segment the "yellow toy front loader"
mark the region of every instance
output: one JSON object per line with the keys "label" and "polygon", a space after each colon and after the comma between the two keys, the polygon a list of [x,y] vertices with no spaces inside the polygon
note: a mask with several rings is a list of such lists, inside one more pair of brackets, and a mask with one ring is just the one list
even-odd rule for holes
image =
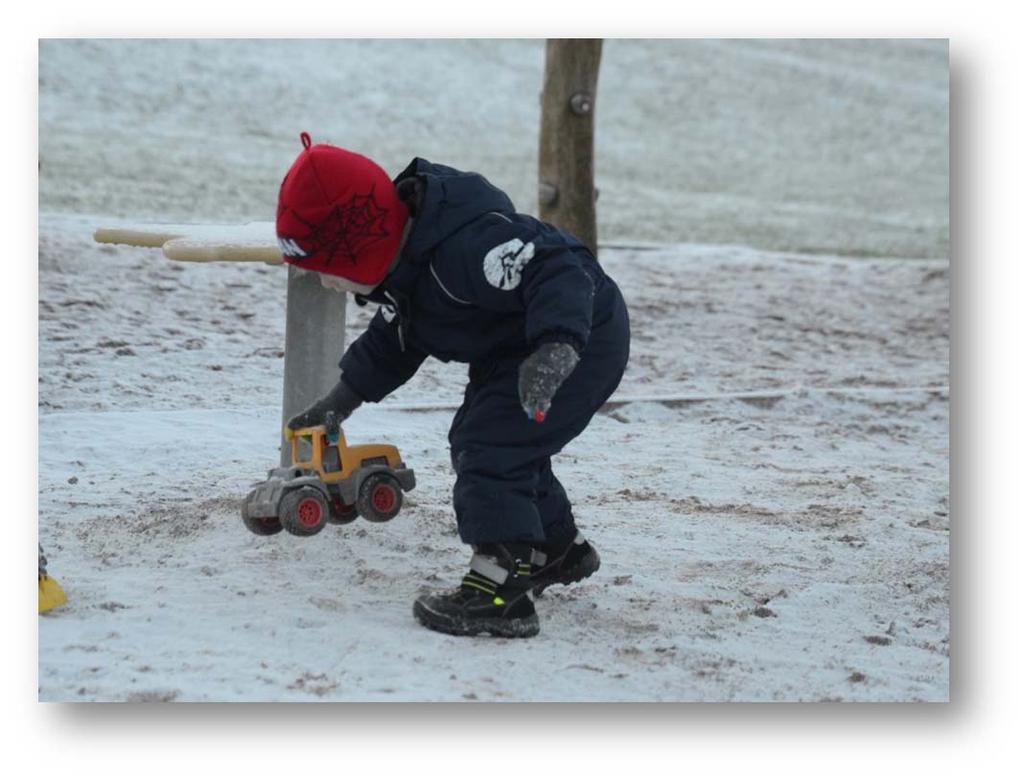
{"label": "yellow toy front loader", "polygon": [[294,430],[286,429],[285,436],[292,445],[292,466],[271,469],[265,481],[255,484],[242,506],[242,518],[247,528],[259,535],[272,535],[284,530],[299,536],[310,536],[322,530],[327,523],[346,524],[361,516],[372,522],[382,522],[392,520],[401,509],[404,492],[415,488],[415,473],[404,465],[396,446],[383,444],[348,445],[340,427],[335,436],[328,433],[327,426],[321,425]]}

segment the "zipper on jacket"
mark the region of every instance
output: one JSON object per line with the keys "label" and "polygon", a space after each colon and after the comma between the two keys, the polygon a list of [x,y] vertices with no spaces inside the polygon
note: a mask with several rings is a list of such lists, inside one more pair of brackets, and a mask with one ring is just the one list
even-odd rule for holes
{"label": "zipper on jacket", "polygon": [[405,352],[406,348],[405,343],[404,331],[405,323],[405,318],[402,313],[401,308],[396,298],[388,291],[384,288],[383,292],[390,302],[395,312],[397,319],[397,334],[401,352]]}
{"label": "zipper on jacket", "polygon": [[450,292],[441,280],[431,262],[428,266],[434,279],[442,290],[449,298],[458,303],[472,307],[472,303],[459,298]]}

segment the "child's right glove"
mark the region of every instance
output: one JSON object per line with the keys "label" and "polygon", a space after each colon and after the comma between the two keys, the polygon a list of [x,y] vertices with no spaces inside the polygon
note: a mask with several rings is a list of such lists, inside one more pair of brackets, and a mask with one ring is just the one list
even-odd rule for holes
{"label": "child's right glove", "polygon": [[286,425],[291,430],[324,424],[329,424],[332,428],[328,428],[328,433],[333,435],[337,433],[337,426],[346,419],[361,405],[363,400],[348,387],[343,380],[339,380],[335,387],[323,398],[319,400],[306,410],[290,419]]}
{"label": "child's right glove", "polygon": [[579,355],[571,345],[561,342],[548,342],[542,344],[528,357],[521,364],[519,370],[518,390],[522,406],[530,419],[543,423],[554,396],[560,386],[575,368],[579,361]]}

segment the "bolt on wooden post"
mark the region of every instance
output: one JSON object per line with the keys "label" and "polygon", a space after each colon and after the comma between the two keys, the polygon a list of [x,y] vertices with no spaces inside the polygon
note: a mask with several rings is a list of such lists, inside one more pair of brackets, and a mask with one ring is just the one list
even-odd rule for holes
{"label": "bolt on wooden post", "polygon": [[594,176],[594,121],[597,82],[602,46],[602,39],[555,39],[547,41],[542,107],[539,160],[539,213],[541,219],[556,225],[576,236],[597,255],[597,239]]}

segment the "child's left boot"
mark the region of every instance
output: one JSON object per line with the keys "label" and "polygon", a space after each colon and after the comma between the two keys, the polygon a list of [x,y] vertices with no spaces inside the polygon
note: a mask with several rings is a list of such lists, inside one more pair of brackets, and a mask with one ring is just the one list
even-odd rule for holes
{"label": "child's left boot", "polygon": [[531,561],[532,547],[526,544],[504,543],[477,545],[468,570],[459,587],[449,592],[421,595],[414,603],[413,612],[418,621],[428,628],[453,635],[474,635],[484,633],[506,637],[530,637],[539,633],[539,621],[534,607],[531,577]]}

